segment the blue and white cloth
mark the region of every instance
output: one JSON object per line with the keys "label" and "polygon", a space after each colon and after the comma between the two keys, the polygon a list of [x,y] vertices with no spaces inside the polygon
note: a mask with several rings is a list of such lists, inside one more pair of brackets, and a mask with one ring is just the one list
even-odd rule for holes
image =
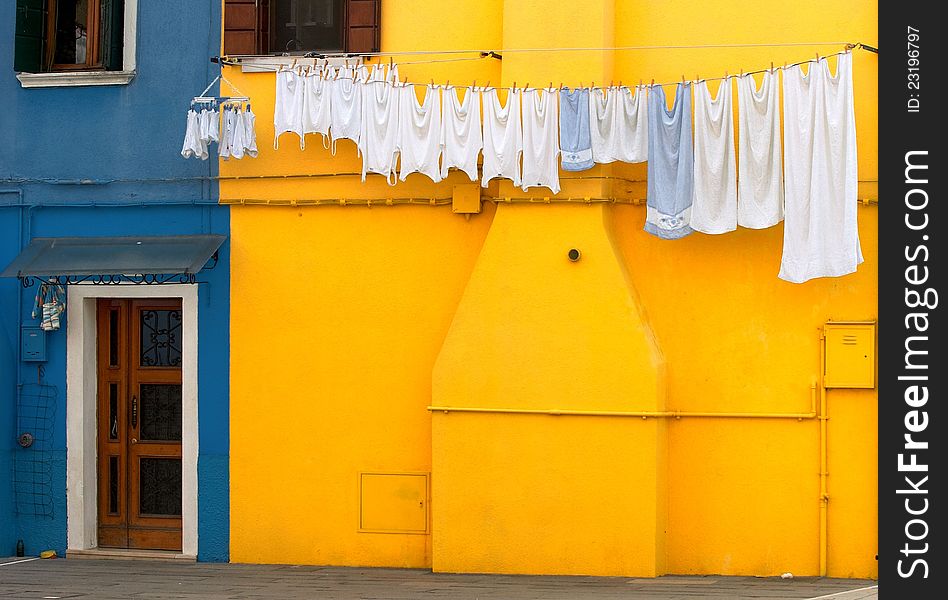
{"label": "blue and white cloth", "polygon": [[664,91],[660,85],[651,85],[648,101],[649,125],[647,174],[648,172],[647,205],[645,231],[664,239],[677,239],[693,233],[690,225],[694,183],[693,177],[694,155],[692,137],[691,83],[678,83],[673,108],[668,111]]}

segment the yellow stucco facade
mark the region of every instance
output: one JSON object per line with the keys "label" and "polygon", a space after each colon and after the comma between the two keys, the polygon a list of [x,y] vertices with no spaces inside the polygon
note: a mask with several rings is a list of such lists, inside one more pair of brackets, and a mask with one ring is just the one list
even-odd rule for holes
{"label": "yellow stucco facade", "polygon": [[[457,172],[438,185],[417,174],[391,188],[379,175],[359,182],[361,163],[351,142],[341,141],[335,157],[312,135],[303,151],[289,134],[273,150],[274,75],[224,67],[224,76],[253,99],[260,153],[256,159],[221,162],[221,201],[231,205],[231,561],[432,568],[437,571],[614,575],[715,574],[877,576],[877,390],[827,389],[822,413],[820,332],[827,321],[874,321],[877,317],[877,199],[877,56],[856,49],[853,59],[860,181],[859,232],[865,261],[854,275],[793,285],[777,278],[784,226],[664,241],[644,233],[645,165],[613,164],[562,176],[562,192],[522,191],[503,180],[483,189],[481,213],[465,216],[452,212],[451,193],[467,179]],[[382,2],[382,51],[497,49],[504,59],[408,64],[440,57],[398,56],[401,75],[413,81],[578,85],[721,76],[838,52],[843,45],[723,47],[719,45],[820,42],[877,42],[875,2],[800,2],[595,0],[580,3],[488,0],[469,1],[387,0]],[[502,52],[519,47],[701,46],[708,47],[568,52]],[[573,247],[582,253],[575,263],[566,257]],[[828,500],[821,503],[821,470]]]}

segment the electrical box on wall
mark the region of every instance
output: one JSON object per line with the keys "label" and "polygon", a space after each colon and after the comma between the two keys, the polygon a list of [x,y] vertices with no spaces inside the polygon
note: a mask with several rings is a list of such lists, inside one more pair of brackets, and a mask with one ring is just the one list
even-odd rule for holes
{"label": "electrical box on wall", "polygon": [[38,327],[21,327],[21,360],[25,362],[44,362],[47,360],[46,355],[46,332]]}
{"label": "electrical box on wall", "polygon": [[875,388],[875,322],[831,322],[824,325],[825,360],[824,387],[829,388]]}

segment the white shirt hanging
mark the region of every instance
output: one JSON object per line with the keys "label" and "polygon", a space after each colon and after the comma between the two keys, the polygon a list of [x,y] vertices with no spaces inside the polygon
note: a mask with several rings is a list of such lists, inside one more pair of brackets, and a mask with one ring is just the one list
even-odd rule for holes
{"label": "white shirt hanging", "polygon": [[720,234],[735,230],[737,226],[737,210],[736,152],[734,144],[731,78],[722,80],[713,100],[706,81],[698,81],[694,86],[694,191],[691,215],[691,226],[694,230],[710,234]]}
{"label": "white shirt hanging", "polygon": [[295,133],[299,136],[300,149],[304,148],[303,122],[304,80],[295,69],[284,68],[277,71],[275,79],[276,83],[274,110],[274,149],[278,148],[279,137],[284,133],[290,132]]}
{"label": "white shirt hanging", "polygon": [[227,112],[232,114],[233,124],[231,143],[231,156],[236,159],[242,159],[246,150],[247,142],[246,137],[247,133],[244,121],[243,113],[235,106],[227,108]]}
{"label": "white shirt hanging", "polygon": [[331,79],[334,74],[334,69],[330,68],[326,71],[319,70],[308,72],[303,78],[304,96],[302,114],[302,131],[304,135],[314,133],[322,135],[324,147],[329,149],[329,131],[331,123]]}
{"label": "white shirt hanging", "polygon": [[368,73],[364,64],[358,68],[344,67],[337,71],[330,87],[331,94],[330,134],[332,155],[336,154],[336,142],[341,139],[350,139],[359,146],[361,131],[363,85]]}
{"label": "white shirt hanging", "polygon": [[627,86],[613,88],[595,88],[591,90],[589,103],[590,119],[590,130],[594,162],[603,164],[619,161],[632,163],[643,162],[648,159],[649,130],[648,121],[649,116],[646,86],[636,86],[634,95]]}
{"label": "white shirt hanging", "polygon": [[487,187],[490,180],[498,177],[510,179],[517,186],[521,185],[520,159],[523,148],[523,137],[520,106],[521,90],[509,90],[506,105],[501,107],[496,88],[490,88],[483,91],[483,142],[482,187]]}
{"label": "white shirt hanging", "polygon": [[456,168],[464,172],[471,180],[476,182],[478,178],[477,167],[477,160],[483,145],[481,125],[481,91],[472,87],[466,88],[463,101],[459,100],[454,86],[449,86],[444,89],[442,101],[442,112],[441,135],[442,154],[441,173],[442,178],[447,177],[450,168]]}
{"label": "white shirt hanging", "polygon": [[744,75],[737,79],[739,131],[738,224],[742,227],[757,229],[768,228],[784,219],[784,188],[780,126],[779,81],[775,72],[764,71],[759,91],[752,75]]}
{"label": "white shirt hanging", "polygon": [[553,89],[528,89],[523,91],[522,100],[523,157],[522,188],[525,192],[532,187],[548,187],[555,195],[560,189],[558,170],[558,161],[560,152],[557,94]]}
{"label": "white shirt hanging", "polygon": [[182,157],[187,158],[194,157],[207,159],[207,151],[206,146],[201,143],[201,117],[195,110],[190,109],[187,114],[186,129],[181,152]]}
{"label": "white shirt hanging", "polygon": [[396,181],[396,165],[398,157],[399,105],[399,89],[384,79],[370,79],[364,85],[363,90],[361,128],[359,138],[359,148],[363,157],[362,182],[368,173],[383,174],[392,186]]}
{"label": "white shirt hanging", "polygon": [[419,172],[429,177],[434,183],[442,180],[439,159],[441,152],[441,101],[438,89],[430,84],[425,87],[425,99],[419,105],[413,85],[405,85],[396,89],[400,97],[398,101],[399,110],[398,125],[399,129],[397,151],[400,157],[400,166],[399,179],[403,182],[410,173]]}
{"label": "white shirt hanging", "polygon": [[857,152],[850,52],[838,56],[837,76],[831,75],[826,57],[810,65],[808,74],[804,75],[799,65],[785,69],[783,77],[784,107],[785,207],[784,244],[779,277],[790,282],[801,283],[817,277],[835,277],[852,273],[863,260],[858,236],[857,215]]}
{"label": "white shirt hanging", "polygon": [[219,155],[223,160],[227,160],[232,155],[234,142],[236,123],[236,119],[233,111],[226,107],[222,107],[221,112],[222,122],[220,140],[218,148]]}
{"label": "white shirt hanging", "polygon": [[246,155],[252,158],[258,157],[258,150],[256,142],[255,121],[255,116],[251,109],[249,103],[241,114],[244,131],[243,142]]}

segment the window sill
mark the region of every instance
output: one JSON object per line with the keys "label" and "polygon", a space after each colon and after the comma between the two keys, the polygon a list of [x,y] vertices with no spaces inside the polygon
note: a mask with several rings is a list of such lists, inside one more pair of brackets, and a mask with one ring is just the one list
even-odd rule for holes
{"label": "window sill", "polygon": [[126,85],[133,79],[136,73],[135,71],[77,71],[71,72],[23,73],[18,73],[16,76],[23,88],[68,87],[87,86],[120,85]]}

